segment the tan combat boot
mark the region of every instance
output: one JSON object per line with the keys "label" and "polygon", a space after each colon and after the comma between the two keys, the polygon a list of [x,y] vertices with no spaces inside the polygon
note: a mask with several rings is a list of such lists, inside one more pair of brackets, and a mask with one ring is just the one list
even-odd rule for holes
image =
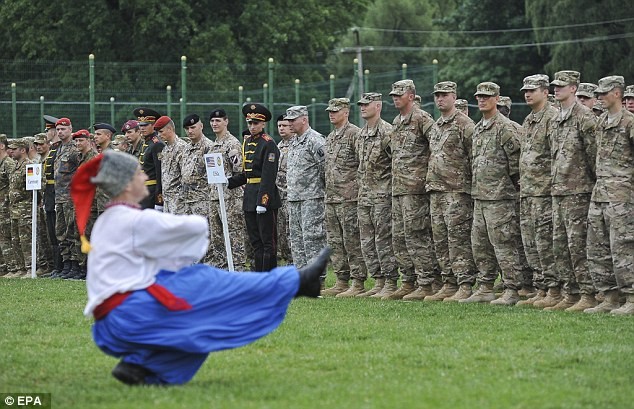
{"label": "tan combat boot", "polygon": [[371,289],[367,291],[360,294],[356,295],[356,297],[369,297],[374,295],[378,293],[382,290],[384,286],[386,281],[385,278],[377,278],[375,281],[374,287]]}
{"label": "tan combat boot", "polygon": [[387,300],[400,300],[405,296],[415,291],[416,287],[414,282],[406,282],[402,283],[401,288],[394,292],[389,295],[384,295],[382,299]]}
{"label": "tan combat boot", "polygon": [[629,294],[627,295],[626,296],[626,301],[624,305],[619,308],[613,310],[609,313],[616,315],[634,315],[634,295],[630,294]]}
{"label": "tan combat boot", "polygon": [[423,299],[426,301],[441,301],[445,299],[453,296],[458,290],[458,285],[450,283],[445,283],[441,289],[435,294],[427,296]]}
{"label": "tan combat boot", "polygon": [[476,303],[480,302],[489,303],[495,299],[494,285],[491,283],[481,283],[479,287],[469,298],[465,299],[459,300],[460,303]]}
{"label": "tan combat boot", "polygon": [[607,313],[620,308],[619,299],[619,294],[617,290],[612,290],[610,291],[604,291],[604,301],[595,307],[584,310],[584,313]]}
{"label": "tan combat boot", "polygon": [[446,298],[443,299],[443,302],[457,302],[461,300],[469,298],[472,294],[472,285],[470,284],[460,284],[459,288],[455,294],[453,296]]}
{"label": "tan combat boot", "polygon": [[364,280],[353,278],[351,286],[345,291],[336,295],[335,298],[343,298],[354,297],[365,292]]}
{"label": "tan combat boot", "polygon": [[590,308],[596,307],[598,303],[593,294],[582,294],[580,300],[572,306],[566,309],[566,311],[571,312],[580,312]]}
{"label": "tan combat boot", "polygon": [[348,281],[337,278],[336,282],[334,286],[324,290],[320,292],[322,296],[336,296],[336,295],[345,291],[349,289],[349,283]]}
{"label": "tan combat boot", "polygon": [[562,300],[554,306],[546,307],[543,309],[546,311],[558,311],[556,310],[562,311],[575,305],[580,299],[580,294],[572,294],[564,293]]}
{"label": "tan combat boot", "polygon": [[424,300],[426,296],[432,295],[435,293],[434,292],[431,285],[422,285],[424,286],[419,286],[416,290],[409,294],[403,297],[403,300],[408,301],[417,301]]}
{"label": "tan combat boot", "polygon": [[388,296],[392,294],[397,291],[398,287],[397,283],[397,279],[390,279],[386,280],[384,285],[380,292],[377,293],[371,296],[371,298],[377,298],[381,299],[386,296]]}
{"label": "tan combat boot", "polygon": [[490,302],[490,304],[495,305],[512,306],[516,304],[520,299],[518,291],[512,289],[506,288],[500,297]]}
{"label": "tan combat boot", "polygon": [[563,298],[559,287],[552,287],[549,288],[545,298],[541,300],[537,301],[532,304],[534,307],[541,308],[549,307],[557,305]]}
{"label": "tan combat boot", "polygon": [[501,280],[494,284],[493,291],[496,293],[502,293],[504,290],[504,285],[502,280]]}
{"label": "tan combat boot", "polygon": [[518,295],[522,298],[524,298],[528,299],[534,297],[537,293],[536,289],[533,287],[524,286],[523,288],[518,291]]}
{"label": "tan combat boot", "polygon": [[531,305],[537,301],[542,300],[546,297],[546,291],[542,289],[538,289],[536,294],[532,297],[525,300],[520,301],[515,305],[519,306],[526,305]]}

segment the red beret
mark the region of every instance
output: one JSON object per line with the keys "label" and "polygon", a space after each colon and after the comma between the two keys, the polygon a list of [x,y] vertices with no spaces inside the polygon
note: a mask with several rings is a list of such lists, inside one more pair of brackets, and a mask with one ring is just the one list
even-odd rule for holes
{"label": "red beret", "polygon": [[167,116],[161,116],[154,124],[154,129],[158,131],[159,130],[166,126],[171,120],[171,118]]}
{"label": "red beret", "polygon": [[138,121],[134,120],[129,120],[125,122],[121,130],[122,132],[126,132],[127,130],[132,129],[139,127],[139,125]]}
{"label": "red beret", "polygon": [[69,118],[63,117],[56,121],[55,126],[71,126],[72,124]]}
{"label": "red beret", "polygon": [[90,139],[91,136],[89,131],[85,129],[81,129],[76,132],[72,133],[72,137],[73,139],[80,138],[85,138]]}

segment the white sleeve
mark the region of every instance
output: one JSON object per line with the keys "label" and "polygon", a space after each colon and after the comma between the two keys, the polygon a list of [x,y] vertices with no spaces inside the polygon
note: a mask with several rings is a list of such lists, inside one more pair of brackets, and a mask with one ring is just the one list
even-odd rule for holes
{"label": "white sleeve", "polygon": [[143,210],[133,228],[133,245],[136,252],[146,257],[156,259],[167,259],[171,258],[186,259],[198,261],[207,253],[209,232],[207,220],[203,217],[196,215],[176,215],[149,210]]}

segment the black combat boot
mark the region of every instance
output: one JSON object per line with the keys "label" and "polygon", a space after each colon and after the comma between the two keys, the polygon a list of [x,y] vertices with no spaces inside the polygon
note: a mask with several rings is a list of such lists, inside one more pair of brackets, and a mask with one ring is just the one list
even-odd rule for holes
{"label": "black combat boot", "polygon": [[331,252],[330,248],[326,247],[320,252],[313,262],[298,270],[299,274],[300,282],[299,288],[295,296],[297,297],[302,296],[317,298],[320,294],[321,286],[321,280],[320,276],[325,273]]}
{"label": "black combat boot", "polygon": [[69,274],[71,267],[71,262],[72,261],[68,260],[67,261],[63,261],[62,268],[56,275],[51,275],[51,278],[63,278]]}
{"label": "black combat boot", "polygon": [[153,373],[142,366],[135,364],[128,363],[121,361],[115,366],[111,374],[118,380],[128,385],[142,385],[146,383],[145,378]]}

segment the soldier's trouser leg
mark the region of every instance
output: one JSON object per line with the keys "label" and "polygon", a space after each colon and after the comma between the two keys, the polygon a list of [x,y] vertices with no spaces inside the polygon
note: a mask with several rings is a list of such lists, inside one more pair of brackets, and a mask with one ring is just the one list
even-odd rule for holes
{"label": "soldier's trouser leg", "polygon": [[7,272],[12,273],[17,271],[18,267],[15,254],[12,246],[11,233],[11,219],[8,211],[5,207],[0,218],[0,250],[2,253],[3,259],[6,266]]}
{"label": "soldier's trouser leg", "polygon": [[414,265],[407,247],[403,204],[404,196],[394,196],[392,199],[392,245],[396,262],[400,271],[402,282],[415,282],[417,277]]}
{"label": "soldier's trouser leg", "polygon": [[269,271],[277,265],[276,251],[277,223],[277,211],[269,209],[264,214],[258,214],[255,212],[244,212],[246,225],[250,240],[254,250],[255,263],[255,267],[254,271],[260,271],[264,272]]}
{"label": "soldier's trouser leg", "polygon": [[332,251],[330,258],[334,273],[339,280],[350,281],[350,267],[348,261],[348,254],[344,245],[344,230],[343,223],[340,217],[340,207],[341,203],[326,203],[326,216],[327,242]]}
{"label": "soldier's trouser leg", "polygon": [[518,252],[519,226],[519,221],[516,211],[516,200],[489,201],[475,200],[474,209],[474,217],[472,233],[472,244],[475,261],[480,271],[478,282],[493,283],[497,275],[497,265],[501,270],[505,288],[519,290],[522,286],[522,267]]}
{"label": "soldier's trouser leg", "polygon": [[74,213],[74,209],[72,204],[70,202],[66,203],[56,203],[56,236],[59,243],[61,257],[64,262],[71,261],[78,261],[78,253],[77,244],[79,239],[77,234]]}
{"label": "soldier's trouser leg", "polygon": [[291,250],[294,264],[299,268],[305,266],[307,263],[306,251],[305,253],[302,231],[302,223],[301,219],[302,215],[302,203],[297,201],[289,202],[288,201],[289,223],[289,237],[291,246]]}
{"label": "soldier's trouser leg", "polygon": [[435,252],[443,274],[443,282],[454,284],[474,284],[477,272],[473,258],[471,242],[471,229],[473,218],[473,202],[469,194],[461,193],[452,193],[432,192],[430,196],[430,209]]}
{"label": "soldier's trouser leg", "polygon": [[327,246],[325,219],[325,209],[324,198],[319,199],[311,199],[302,201],[301,209],[302,233],[304,249],[307,264],[311,263],[317,256],[323,248]]}
{"label": "soldier's trouser leg", "polygon": [[595,290],[588,270],[586,249],[588,212],[590,200],[590,194],[579,194],[567,196],[553,196],[553,249],[556,270],[561,275],[565,292],[569,294],[594,294]]}
{"label": "soldier's trouser leg", "polygon": [[31,272],[32,251],[31,253],[32,229],[32,221],[30,211],[29,213],[27,208],[20,219],[17,220],[18,231],[20,244],[20,251],[22,255],[24,262],[24,268],[27,272]]}
{"label": "soldier's trouser leg", "polygon": [[155,204],[155,199],[156,185],[151,185],[147,186],[149,193],[149,195],[143,199],[140,203],[141,208],[144,209],[153,209]]}
{"label": "soldier's trouser leg", "polygon": [[[15,260],[16,269],[19,271],[24,271],[26,266],[24,256],[22,249],[20,230],[19,223],[20,225],[20,219],[16,218],[11,218],[10,222],[11,226],[11,239],[13,256],[13,260]],[[30,258],[29,260],[29,267],[30,265]],[[29,243],[30,246],[30,240]]]}
{"label": "soldier's trouser leg", "polygon": [[388,200],[384,203],[375,204],[372,208],[372,212],[371,217],[375,232],[374,243],[383,277],[387,280],[397,280],[399,277],[398,269],[394,255],[392,241],[392,234],[391,200]]}
{"label": "soldier's trouser leg", "polygon": [[520,223],[523,245],[527,260],[534,274],[533,279],[535,287],[543,290],[553,287],[560,287],[559,277],[555,272],[555,267],[553,251],[552,197],[526,197],[521,199],[520,219]]}
{"label": "soldier's trouser leg", "polygon": [[[358,207],[356,202],[345,202],[347,203],[329,204],[326,205],[328,233],[328,244],[332,249],[340,236],[340,241],[342,260],[338,261],[339,255],[335,256],[337,252],[333,249],[331,257],[332,264],[335,269],[335,275],[339,271],[349,271],[349,275],[341,274],[341,279],[347,281],[350,277],[362,280],[367,279],[367,272],[361,249],[358,215]],[[336,263],[344,263],[342,268],[337,270]],[[331,242],[331,236],[336,237]]]}
{"label": "soldier's trouser leg", "polygon": [[376,248],[375,237],[376,234],[372,216],[373,214],[373,206],[365,205],[358,205],[358,221],[359,225],[361,250],[368,273],[373,278],[383,278],[383,273],[380,267],[378,255]]}
{"label": "soldier's trouser leg", "polygon": [[216,233],[212,236],[210,253],[211,252],[210,264],[218,268],[227,269],[228,266],[224,241],[224,235],[219,205],[219,201],[213,200],[210,205],[210,214],[209,218],[211,231]]}
{"label": "soldier's trouser leg", "polygon": [[[534,287],[533,281],[534,271],[529,265],[524,248],[521,235],[521,229],[518,229],[516,234],[517,234],[516,240],[518,247],[518,253],[520,260],[522,278],[522,282],[523,286],[528,287]],[[520,207],[520,201],[519,198],[516,202],[516,216],[519,226],[520,220],[520,216],[521,212]]]}
{"label": "soldier's trouser leg", "polygon": [[440,267],[435,254],[431,227],[430,200],[428,194],[410,195],[403,196],[402,207],[405,232],[405,240],[408,252],[413,263],[419,285],[430,285],[436,280],[441,281]]}
{"label": "soldier's trouser leg", "polygon": [[288,202],[286,200],[282,200],[281,206],[278,210],[278,257],[285,260],[288,264],[292,264],[293,259],[292,258],[291,250],[290,246],[289,229]]}
{"label": "soldier's trouser leg", "polygon": [[53,262],[52,256],[51,245],[48,239],[46,222],[45,215],[45,211],[40,207],[38,207],[37,232],[37,266],[39,267],[52,266]]}
{"label": "soldier's trouser leg", "polygon": [[246,271],[246,248],[245,243],[246,239],[245,228],[245,220],[242,210],[242,197],[232,198],[227,200],[227,215],[228,227],[234,267],[235,267],[236,271]]}

